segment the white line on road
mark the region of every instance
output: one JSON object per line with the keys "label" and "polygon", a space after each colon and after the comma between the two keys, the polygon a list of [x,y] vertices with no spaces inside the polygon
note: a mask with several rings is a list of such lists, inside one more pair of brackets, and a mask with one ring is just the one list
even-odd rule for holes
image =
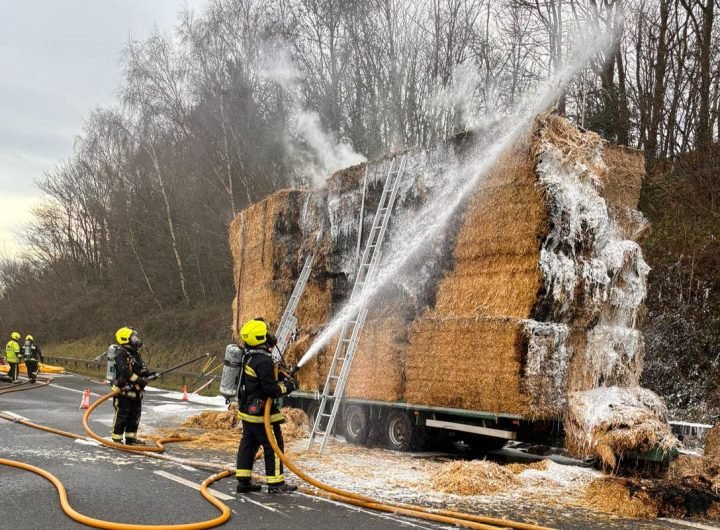
{"label": "white line on road", "polygon": [[27,418],[10,411],[2,411],[2,413],[14,417],[16,420],[31,421]]}
{"label": "white line on road", "polygon": [[[85,390],[80,390],[62,386],[55,383],[51,383],[49,386],[73,392],[83,394]],[[102,395],[92,392],[91,391],[91,396],[99,397]]]}
{"label": "white line on road", "polygon": [[711,526],[704,524],[687,521],[670,518],[658,518],[658,520],[666,521],[672,523],[690,528],[693,528],[701,530],[716,530],[720,527],[716,526]]}
{"label": "white line on road", "polygon": [[[198,491],[200,490],[200,485],[195,483],[191,481],[170,473],[165,471],[157,470],[153,472],[158,475],[189,487]],[[214,496],[222,500],[233,500],[234,497],[225,494],[213,489],[208,488],[208,491]]]}
{"label": "white line on road", "polygon": [[388,515],[383,514],[376,511],[355,506],[319,496],[310,495],[298,492],[298,494],[312,499],[326,502],[346,508],[355,511],[361,512],[373,516],[388,520],[408,526],[412,527],[428,529],[432,529],[433,527],[416,524],[409,521]]}

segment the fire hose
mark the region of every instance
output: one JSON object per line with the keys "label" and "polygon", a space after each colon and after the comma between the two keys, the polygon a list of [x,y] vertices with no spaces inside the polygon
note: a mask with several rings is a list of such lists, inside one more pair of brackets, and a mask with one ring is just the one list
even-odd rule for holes
{"label": "fire hose", "polygon": [[[305,490],[307,493],[327,497],[341,502],[379,511],[476,529],[514,528],[520,530],[550,530],[540,526],[495,518],[474,515],[401,503],[389,503],[328,485],[321,482],[308,475],[294,465],[279,448],[271,428],[270,418],[271,400],[267,400],[265,411],[265,429],[271,445],[280,460],[301,479],[322,491]],[[70,518],[89,526],[114,530],[196,530],[215,527],[230,519],[230,509],[210,494],[208,488],[212,483],[232,475],[232,471],[225,470],[210,477],[201,483],[200,490],[203,497],[221,511],[221,515],[211,520],[194,523],[171,525],[139,525],[99,520],[81,514],[73,509],[68,502],[66,490],[60,481],[51,473],[31,465],[0,458],[0,465],[6,465],[33,472],[45,478],[55,486],[58,492],[62,509]],[[116,391],[103,396],[93,403],[83,416],[83,428],[89,436],[105,446],[129,452],[144,453],[148,456],[164,451],[163,443],[187,441],[192,438],[175,438],[159,440],[157,446],[127,446],[106,440],[98,436],[89,428],[88,419],[92,412],[103,402],[114,396]],[[81,436],[37,424],[0,413],[0,418],[20,423],[56,434],[73,438],[84,438]],[[39,386],[22,388],[23,390],[40,387]]]}
{"label": "fire hose", "polygon": [[[229,507],[213,496],[208,489],[211,484],[232,475],[233,471],[225,470],[211,476],[202,482],[200,486],[200,492],[203,497],[220,511],[220,515],[210,520],[192,523],[168,525],[145,525],[107,521],[90,517],[75,511],[69,503],[66,489],[57,477],[41,468],[20,462],[0,458],[0,464],[32,472],[41,476],[53,484],[58,492],[62,509],[67,516],[80,523],[97,528],[112,530],[199,530],[212,528],[220,525],[229,520],[231,513]],[[107,441],[98,436],[90,430],[88,423],[89,414],[101,403],[114,396],[116,391],[103,396],[90,406],[83,416],[83,427],[90,437],[109,447],[129,452],[140,452],[144,451],[160,452],[164,451],[163,443],[191,440],[193,438],[173,438],[159,440],[157,447],[127,446]],[[55,434],[76,439],[84,439],[80,435],[36,424],[23,419],[0,413],[1,418]],[[16,390],[28,390],[47,385],[49,381],[42,385],[20,387]]]}
{"label": "fire hose", "polygon": [[[266,434],[275,453],[285,466],[301,479],[323,491],[322,496],[326,496],[338,501],[366,508],[444,523],[476,529],[491,530],[497,530],[497,528],[512,528],[522,530],[550,530],[549,528],[535,525],[489,517],[461,513],[448,510],[432,509],[420,506],[401,503],[390,503],[328,485],[308,475],[293,464],[282,451],[278,445],[273,432],[270,419],[272,400],[268,399],[265,404],[264,417],[264,422]],[[306,492],[313,494],[311,490]]]}

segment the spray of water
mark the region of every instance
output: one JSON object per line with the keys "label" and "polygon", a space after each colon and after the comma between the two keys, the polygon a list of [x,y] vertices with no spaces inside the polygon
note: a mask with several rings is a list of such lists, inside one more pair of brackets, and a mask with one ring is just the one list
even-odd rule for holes
{"label": "spray of water", "polygon": [[374,296],[400,273],[405,265],[435,242],[442,234],[458,208],[475,189],[478,183],[496,163],[502,154],[512,146],[528,130],[535,118],[553,104],[574,76],[597,54],[609,48],[612,43],[612,34],[600,33],[590,36],[575,45],[571,60],[553,77],[541,84],[534,93],[526,95],[518,106],[508,114],[503,128],[486,144],[477,148],[463,162],[451,167],[443,177],[439,192],[420,209],[410,222],[405,222],[388,243],[381,270],[373,282],[367,284],[360,295],[346,305],[318,337],[298,363],[299,368],[319,353],[341,329],[344,322],[362,306],[371,302]]}

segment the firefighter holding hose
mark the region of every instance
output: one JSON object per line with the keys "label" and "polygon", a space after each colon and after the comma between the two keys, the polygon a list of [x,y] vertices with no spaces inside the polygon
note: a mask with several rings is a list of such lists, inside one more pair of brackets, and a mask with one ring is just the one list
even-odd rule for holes
{"label": "firefighter holding hose", "polygon": [[[295,491],[297,486],[287,484],[284,479],[282,463],[274,452],[265,431],[263,414],[266,400],[285,396],[298,388],[296,380],[289,376],[284,376],[280,379],[277,365],[273,360],[271,351],[277,341],[268,331],[267,324],[261,317],[245,322],[240,331],[240,335],[245,345],[238,391],[238,418],[242,420],[243,434],[238,448],[236,476],[238,493],[246,493],[257,492],[261,490],[260,484],[253,483],[251,479],[254,460],[259,447],[263,446],[268,493],[285,493]],[[284,445],[280,425],[286,419],[273,402],[270,419],[278,447],[283,451]]]}
{"label": "firefighter holding hose", "polygon": [[127,445],[145,445],[144,441],[137,439],[137,432],[141,415],[144,389],[151,378],[155,377],[154,372],[150,372],[145,365],[139,351],[143,344],[138,334],[132,327],[122,327],[116,333],[117,352],[115,357],[116,377],[113,383],[113,389],[116,393],[113,399],[115,411],[112,433],[112,440],[117,443],[123,442]]}

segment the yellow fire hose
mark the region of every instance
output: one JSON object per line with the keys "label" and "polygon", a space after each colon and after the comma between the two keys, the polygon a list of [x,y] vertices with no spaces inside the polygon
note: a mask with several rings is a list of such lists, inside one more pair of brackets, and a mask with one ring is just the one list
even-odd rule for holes
{"label": "yellow fire hose", "polygon": [[[24,463],[0,458],[0,464],[21,469],[35,473],[50,481],[58,491],[61,506],[65,514],[74,520],[86,525],[98,528],[112,530],[199,530],[212,528],[220,525],[227,521],[231,515],[230,508],[217,499],[208,491],[208,487],[215,482],[232,475],[232,471],[226,470],[207,478],[200,486],[200,494],[221,512],[219,516],[210,520],[193,523],[166,525],[141,525],[100,520],[82,514],[74,510],[69,504],[66,490],[58,478],[43,469]],[[109,447],[125,451],[138,452],[142,450],[160,452],[164,451],[163,443],[192,440],[188,438],[163,439],[159,441],[157,447],[127,446],[102,439],[90,430],[87,421],[90,414],[99,404],[112,397],[115,393],[110,393],[97,400],[85,413],[83,417],[83,427],[92,438]],[[1,418],[20,423],[52,433],[72,438],[80,439],[84,437],[72,433],[40,425],[0,413]],[[44,386],[37,385],[17,389],[27,390]]]}
{"label": "yellow fire hose", "polygon": [[367,496],[336,488],[311,477],[296,467],[278,447],[270,422],[270,413],[272,405],[272,400],[268,399],[265,406],[264,419],[265,431],[272,447],[277,456],[293,473],[306,482],[324,491],[322,495],[343,502],[380,511],[399,514],[444,523],[452,524],[469,528],[495,530],[499,528],[512,528],[522,530],[552,530],[546,527],[489,517],[479,516],[446,510],[436,510],[420,506],[400,503],[387,503]]}
{"label": "yellow fire hose", "polygon": [[[544,527],[524,523],[445,510],[437,510],[419,506],[397,503],[386,503],[373,498],[337,488],[323,483],[309,476],[295,466],[279,448],[272,431],[270,420],[271,400],[267,400],[265,411],[265,429],[273,450],[284,464],[301,479],[322,491],[319,495],[350,504],[370,509],[470,528],[494,530],[498,528],[512,528],[520,530],[550,530]],[[232,475],[232,471],[226,470],[209,477],[200,485],[200,491],[203,497],[220,511],[221,515],[211,520],[194,523],[171,525],[139,525],[99,520],[81,514],[73,509],[68,502],[66,490],[60,481],[51,473],[31,465],[0,458],[0,464],[33,472],[45,478],[55,486],[58,492],[62,509],[72,519],[92,527],[114,530],[197,530],[215,527],[227,521],[230,517],[231,513],[229,508],[209,493],[208,488],[212,483]],[[123,451],[142,453],[151,456],[164,451],[164,443],[193,440],[191,438],[174,438],[158,440],[157,446],[127,446],[106,440],[98,436],[89,428],[88,421],[90,414],[103,402],[116,395],[110,393],[96,400],[84,414],[82,422],[84,429],[89,436],[103,445]],[[82,438],[82,436],[37,424],[0,413],[0,418],[16,422],[56,434],[73,438]],[[35,389],[50,383],[48,381],[43,384],[33,386],[0,390],[0,394],[11,391]],[[319,494],[311,490],[306,490],[312,494]]]}

